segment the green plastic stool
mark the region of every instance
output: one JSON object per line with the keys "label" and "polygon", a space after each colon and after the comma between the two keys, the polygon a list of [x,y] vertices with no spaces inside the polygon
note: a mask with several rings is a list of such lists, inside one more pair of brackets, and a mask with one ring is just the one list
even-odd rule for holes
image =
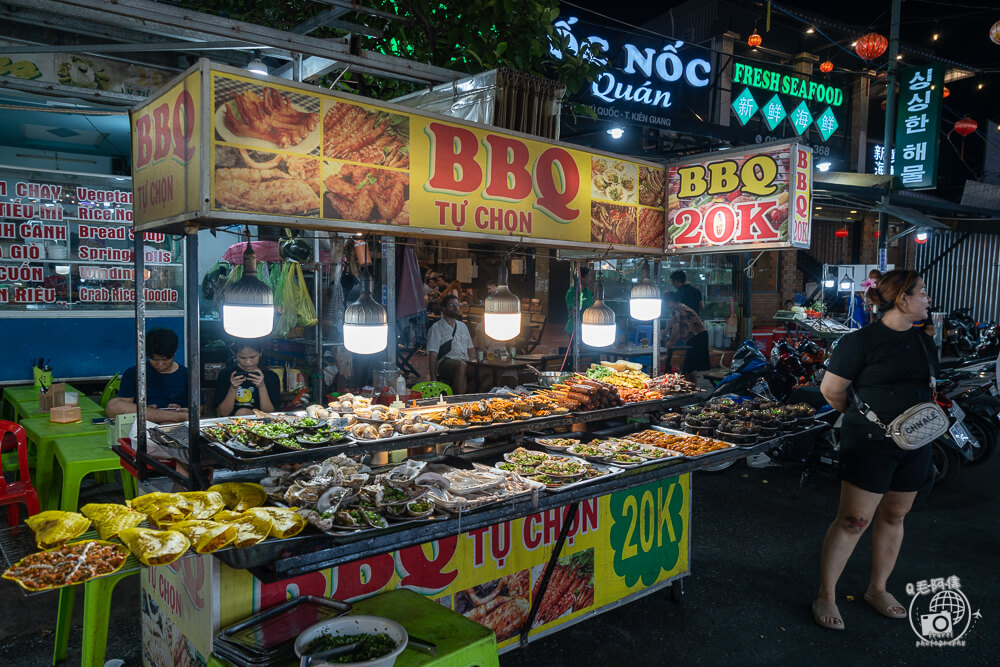
{"label": "green plastic stool", "polygon": [[[82,636],[82,652],[81,667],[102,667],[105,661],[110,609],[113,589],[118,582],[127,577],[139,573],[140,569],[132,567],[127,571],[93,579],[84,583],[84,608]],[[52,663],[54,665],[65,659],[66,655],[74,605],[78,586],[70,586],[60,589],[54,649]]]}
{"label": "green plastic stool", "polygon": [[412,390],[421,393],[423,398],[432,398],[440,396],[443,393],[449,396],[453,395],[452,389],[448,384],[437,381],[426,381],[413,385]]}
{"label": "green plastic stool", "polygon": [[117,396],[120,386],[121,380],[119,374],[116,374],[108,383],[104,389],[99,403],[102,409],[106,408],[107,403],[114,397]]}
{"label": "green plastic stool", "polygon": [[[59,508],[64,511],[76,512],[78,508],[80,487],[83,479],[89,474],[100,472],[121,470],[121,461],[118,455],[108,448],[104,433],[98,435],[56,439],[54,446],[56,458],[62,472],[62,482]],[[127,494],[129,489],[123,476],[123,491]],[[131,477],[126,473],[125,477]]]}
{"label": "green plastic stool", "polygon": [[437,657],[411,650],[405,650],[396,658],[395,667],[431,666],[436,667],[491,667],[499,665],[496,638],[492,630],[473,621],[426,597],[407,589],[398,589],[353,603],[352,614],[369,614],[392,619],[404,626],[408,633],[434,644],[437,648]]}

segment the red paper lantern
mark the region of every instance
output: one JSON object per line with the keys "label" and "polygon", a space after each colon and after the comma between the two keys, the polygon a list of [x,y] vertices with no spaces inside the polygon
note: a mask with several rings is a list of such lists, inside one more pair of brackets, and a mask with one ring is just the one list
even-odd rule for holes
{"label": "red paper lantern", "polygon": [[835,236],[841,239],[846,238],[849,234],[847,227],[843,227],[835,231]]}
{"label": "red paper lantern", "polygon": [[760,36],[755,28],[752,34],[748,38],[747,42],[750,47],[754,48],[759,47],[762,43],[762,37]]}
{"label": "red paper lantern", "polygon": [[950,91],[947,87],[943,87],[943,98],[948,98],[950,95]]}
{"label": "red paper lantern", "polygon": [[970,118],[964,118],[955,122],[954,127],[955,132],[964,137],[969,135],[976,131],[978,125],[976,121]]}
{"label": "red paper lantern", "polygon": [[888,46],[888,40],[883,36],[874,32],[862,36],[857,42],[855,49],[857,54],[866,61],[869,61],[879,57],[884,54]]}
{"label": "red paper lantern", "polygon": [[819,68],[821,72],[826,73],[832,72],[833,67],[833,63],[828,60],[820,64]]}

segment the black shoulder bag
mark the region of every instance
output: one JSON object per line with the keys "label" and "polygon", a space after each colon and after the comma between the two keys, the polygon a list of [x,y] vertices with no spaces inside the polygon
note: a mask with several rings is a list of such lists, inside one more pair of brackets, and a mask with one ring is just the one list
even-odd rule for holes
{"label": "black shoulder bag", "polygon": [[452,348],[454,339],[457,329],[457,320],[453,326],[451,338],[441,343],[438,353],[438,358],[437,363],[438,367],[450,352]]}

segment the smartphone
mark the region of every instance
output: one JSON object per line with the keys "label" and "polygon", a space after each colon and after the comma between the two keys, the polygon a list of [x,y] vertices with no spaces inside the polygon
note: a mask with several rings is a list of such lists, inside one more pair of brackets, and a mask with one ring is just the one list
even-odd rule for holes
{"label": "smartphone", "polygon": [[92,420],[92,424],[95,425],[105,424],[109,421],[108,420],[107,418],[93,418]]}

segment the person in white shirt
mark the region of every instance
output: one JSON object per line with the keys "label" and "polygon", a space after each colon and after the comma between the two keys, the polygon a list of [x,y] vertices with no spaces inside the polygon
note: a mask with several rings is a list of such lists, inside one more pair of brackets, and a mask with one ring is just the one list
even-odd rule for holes
{"label": "person in white shirt", "polygon": [[466,324],[460,321],[460,303],[457,297],[449,294],[442,303],[442,318],[430,328],[427,339],[430,379],[434,381],[440,378],[451,386],[455,394],[467,394],[468,379],[472,372],[472,367],[468,362],[475,358],[475,350],[473,340]]}

